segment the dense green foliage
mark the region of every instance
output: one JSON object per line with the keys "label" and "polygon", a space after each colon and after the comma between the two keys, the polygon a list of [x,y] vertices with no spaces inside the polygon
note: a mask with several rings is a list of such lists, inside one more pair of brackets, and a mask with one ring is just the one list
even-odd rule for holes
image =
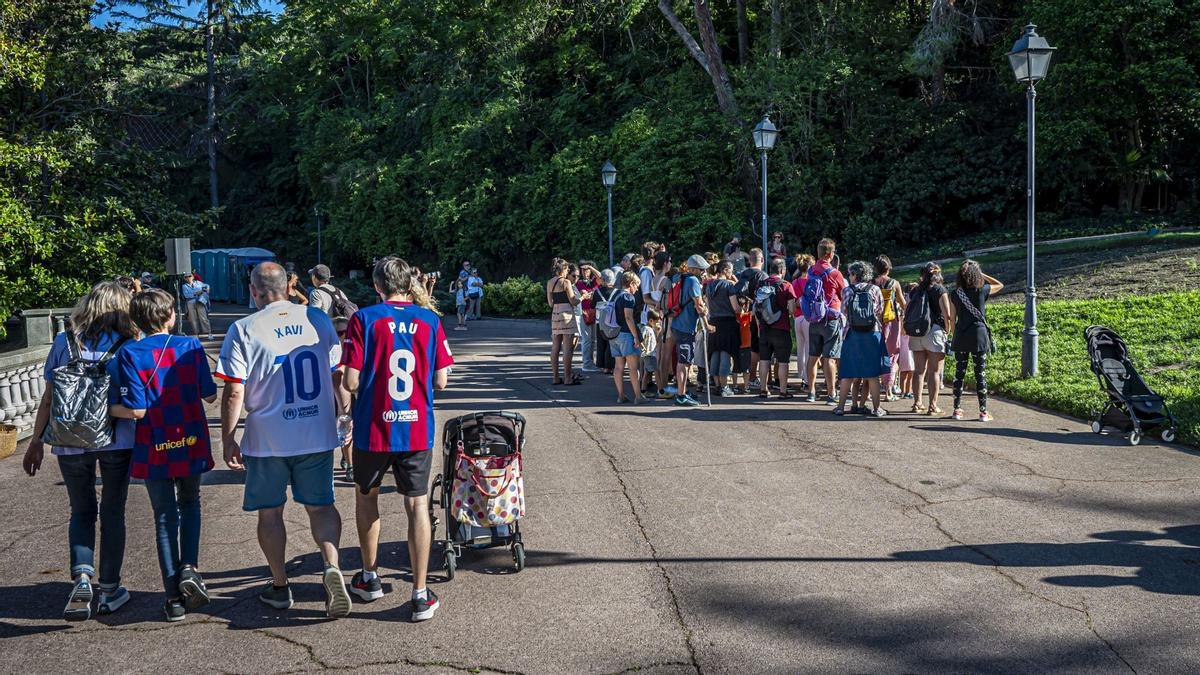
{"label": "dense green foliage", "polygon": [[121,106],[122,69],[130,60],[135,35],[85,29],[93,4],[87,0],[54,3],[0,0],[0,319],[23,307],[56,306],[72,302],[94,281],[118,271],[129,273],[160,258],[162,236],[189,236],[206,230],[208,213],[181,209],[160,157],[153,157],[122,132],[125,119],[115,110]]}
{"label": "dense green foliage", "polygon": [[486,284],[484,288],[484,297],[481,308],[484,313],[493,316],[529,318],[534,317],[542,318],[549,315],[550,308],[547,302],[545,284],[522,275],[508,278],[501,283]]}
{"label": "dense green foliage", "polygon": [[[525,0],[291,0],[276,18],[253,13],[253,1],[222,2],[214,46],[220,211],[210,213],[204,126],[206,75],[202,31],[188,21],[127,31],[87,28],[93,5],[86,0],[0,0],[0,314],[19,304],[63,303],[97,277],[157,258],[162,235],[196,235],[198,245],[261,245],[303,265],[315,261],[314,206],[324,215],[326,256],[338,271],[365,265],[375,253],[398,252],[433,270],[469,256],[491,280],[522,273],[543,277],[551,255],[602,257],[605,251],[605,197],[597,171],[607,158],[620,170],[614,195],[618,252],[647,239],[669,241],[675,250],[710,250],[735,232],[750,236],[758,223],[751,127],[768,110],[783,132],[770,158],[771,223],[795,245],[832,234],[851,255],[1019,228],[1024,212],[1024,97],[1002,56],[1030,19],[1059,49],[1049,77],[1039,88],[1039,202],[1048,222],[1079,216],[1107,219],[1109,211],[1195,211],[1200,175],[1200,50],[1200,0],[816,0],[747,0],[745,53],[739,53],[736,2],[708,2],[716,50],[729,74],[728,96],[719,106],[714,84],[654,3],[643,0],[552,2]],[[693,37],[701,33],[692,2],[666,3]]]}
{"label": "dense green foliage", "polygon": [[1200,444],[1200,378],[1195,377],[1200,365],[1200,291],[1100,300],[1047,302],[1039,304],[1040,355],[1038,379],[1019,379],[1023,307],[1018,304],[995,304],[988,307],[988,318],[997,339],[998,350],[989,360],[989,385],[994,393],[1086,418],[1106,400],[1090,367],[1083,331],[1088,325],[1106,325],[1124,337],[1129,346],[1132,362],[1153,390],[1164,396],[1180,423],[1180,440],[1193,445]]}

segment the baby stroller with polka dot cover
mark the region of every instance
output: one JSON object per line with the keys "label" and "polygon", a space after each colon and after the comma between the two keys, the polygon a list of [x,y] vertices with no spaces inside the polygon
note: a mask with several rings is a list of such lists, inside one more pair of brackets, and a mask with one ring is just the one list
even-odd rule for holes
{"label": "baby stroller with polka dot cover", "polygon": [[525,567],[525,555],[519,523],[525,512],[521,457],[524,443],[525,418],[518,413],[506,411],[489,411],[465,415],[446,421],[443,430],[443,454],[442,473],[435,477],[430,496],[430,512],[434,538],[436,542],[438,524],[445,523],[446,533],[442,540],[445,572],[448,580],[455,578],[458,562],[466,550],[509,546],[518,573]]}

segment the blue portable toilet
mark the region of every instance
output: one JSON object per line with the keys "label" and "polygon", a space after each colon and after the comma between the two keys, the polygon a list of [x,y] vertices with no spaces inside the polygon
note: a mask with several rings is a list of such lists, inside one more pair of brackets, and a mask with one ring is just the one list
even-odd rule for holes
{"label": "blue portable toilet", "polygon": [[227,267],[228,249],[199,249],[192,252],[193,268],[210,287],[210,298],[215,301],[229,301],[229,284],[226,271]]}

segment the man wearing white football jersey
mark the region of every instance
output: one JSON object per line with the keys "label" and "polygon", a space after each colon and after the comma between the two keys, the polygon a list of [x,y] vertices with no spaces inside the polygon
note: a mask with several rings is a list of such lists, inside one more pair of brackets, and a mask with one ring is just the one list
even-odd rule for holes
{"label": "man wearing white football jersey", "polygon": [[[337,562],[342,520],[334,505],[333,478],[333,449],[338,446],[336,419],[339,414],[330,373],[340,361],[340,343],[331,321],[324,311],[291,303],[287,296],[287,274],[279,264],[261,263],[251,273],[250,293],[260,311],[236,322],[226,334],[215,375],[225,381],[221,413],[224,460],[230,468],[246,471],[243,510],[258,512],[258,537],[273,579],[258,598],[277,610],[292,607],[292,597],[285,568],[287,535],[283,515],[289,484],[295,501],[306,507],[313,536],[324,561],[323,583],[327,594],[326,614],[333,619],[348,615],[352,604]],[[234,436],[244,404],[247,414],[241,443]]]}

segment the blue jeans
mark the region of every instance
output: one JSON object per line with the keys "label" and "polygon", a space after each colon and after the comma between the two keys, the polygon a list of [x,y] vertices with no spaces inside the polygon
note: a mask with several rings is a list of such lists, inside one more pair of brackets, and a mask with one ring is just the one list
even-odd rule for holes
{"label": "blue jeans", "polygon": [[158,556],[164,587],[169,598],[178,596],[178,571],[183,564],[197,566],[201,528],[200,485],[200,474],[184,478],[144,481],[154,513]]}
{"label": "blue jeans", "polygon": [[[119,585],[126,538],[125,511],[129,482],[129,470],[132,450],[89,451],[78,455],[58,455],[59,466],[68,494],[71,511],[68,534],[72,578],[84,573],[95,579],[95,561],[96,519],[100,519],[100,573],[96,583],[104,589],[114,589]],[[95,488],[97,463],[99,465],[102,484],[99,505]]]}

